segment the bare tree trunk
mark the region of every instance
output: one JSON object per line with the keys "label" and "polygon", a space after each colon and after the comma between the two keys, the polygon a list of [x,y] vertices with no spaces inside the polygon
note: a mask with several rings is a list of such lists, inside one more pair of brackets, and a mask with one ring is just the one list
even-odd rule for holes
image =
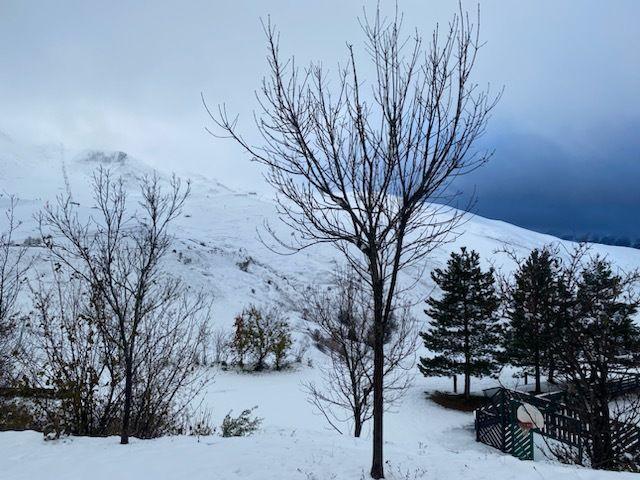
{"label": "bare tree trunk", "polygon": [[363,424],[361,413],[359,409],[355,409],[354,422],[354,437],[359,438],[361,435]]}
{"label": "bare tree trunk", "polygon": [[615,468],[615,457],[613,449],[611,434],[611,423],[609,405],[609,397],[607,383],[608,373],[599,368],[600,372],[594,379],[593,386],[595,393],[594,409],[592,416],[594,425],[592,467],[598,469],[609,470]]}
{"label": "bare tree trunk", "polygon": [[370,269],[372,280],[374,312],[374,359],[373,382],[373,449],[371,473],[371,477],[375,479],[384,478],[383,433],[384,395],[383,389],[384,375],[384,333],[385,325],[383,295],[384,295],[383,286],[378,277],[377,265],[374,259],[370,259]]}
{"label": "bare tree trunk", "polygon": [[467,368],[467,370],[465,373],[465,378],[464,395],[465,399],[469,399],[470,397],[470,375]]}
{"label": "bare tree trunk", "polygon": [[466,313],[466,306],[465,309],[465,317],[464,347],[465,355],[464,388],[464,398],[469,400],[470,394],[470,363],[471,361],[469,351],[470,353],[470,338],[468,321],[468,317]]}
{"label": "bare tree trunk", "polygon": [[535,360],[535,388],[534,393],[538,394],[541,393],[541,377],[540,356],[539,351],[536,351]]}
{"label": "bare tree trunk", "polygon": [[457,393],[457,375],[454,374],[453,377],[453,389],[454,393]]}
{"label": "bare tree trunk", "polygon": [[601,401],[598,411],[594,412],[593,417],[594,422],[593,426],[594,430],[593,441],[592,467],[596,469],[603,469],[605,470],[612,469],[614,459],[612,450],[608,411],[608,406]]}
{"label": "bare tree trunk", "polygon": [[384,353],[384,348],[381,322],[376,322],[376,335],[374,349],[373,395],[373,452],[371,474],[372,478],[377,479],[384,478],[383,461],[384,461],[383,450],[383,416],[384,410],[383,387]]}
{"label": "bare tree trunk", "polygon": [[125,368],[125,382],[124,401],[122,427],[120,443],[124,445],[129,444],[129,438],[130,420],[132,404],[132,394],[133,376],[131,360],[127,358]]}

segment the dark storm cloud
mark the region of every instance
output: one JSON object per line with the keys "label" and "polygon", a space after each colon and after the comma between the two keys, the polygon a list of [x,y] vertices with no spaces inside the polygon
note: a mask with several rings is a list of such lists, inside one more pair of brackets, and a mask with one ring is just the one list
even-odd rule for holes
{"label": "dark storm cloud", "polygon": [[[258,169],[232,144],[208,137],[202,128],[208,123],[198,98],[202,90],[212,104],[225,101],[241,116],[240,125],[252,137],[251,111],[257,106],[253,94],[266,70],[264,40],[258,19],[268,16],[281,28],[283,52],[296,54],[301,63],[314,59],[332,67],[345,56],[345,42],[362,42],[356,19],[365,4],[372,8],[376,2],[340,0],[307,1],[263,0],[236,2],[204,0],[180,1],[45,1],[2,0],[0,8],[0,131],[33,142],[62,142],[70,147],[119,149],[166,168],[202,172],[238,188],[263,189]],[[638,117],[640,98],[639,2],[632,0],[535,0],[523,1],[483,0],[482,7],[482,37],[487,43],[479,58],[475,79],[498,88],[504,84],[505,93],[483,142],[497,151],[492,163],[459,185],[479,187],[478,212],[544,231],[610,231],[614,234],[631,234],[638,222]],[[400,0],[406,24],[428,36],[437,22],[445,23],[456,10],[458,1]],[[389,13],[395,2],[384,0],[381,5]],[[477,2],[464,0],[464,7],[474,9]]]}
{"label": "dark storm cloud", "polygon": [[476,211],[482,215],[503,220],[547,233],[572,236],[579,238],[587,234],[606,236],[640,238],[640,187],[640,120],[619,125],[603,125],[602,130],[594,132],[590,143],[567,147],[546,138],[515,130],[506,125],[480,142],[488,148],[495,148],[495,154],[487,165],[460,180],[456,186],[464,192],[476,191],[477,200]]}

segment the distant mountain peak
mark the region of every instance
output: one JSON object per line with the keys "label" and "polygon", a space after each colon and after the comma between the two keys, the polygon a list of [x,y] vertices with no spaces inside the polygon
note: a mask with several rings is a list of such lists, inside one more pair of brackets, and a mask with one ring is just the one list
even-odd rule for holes
{"label": "distant mountain peak", "polygon": [[128,162],[129,158],[128,153],[121,151],[111,151],[93,150],[89,150],[80,154],[77,158],[77,162],[102,164],[109,165],[123,165]]}

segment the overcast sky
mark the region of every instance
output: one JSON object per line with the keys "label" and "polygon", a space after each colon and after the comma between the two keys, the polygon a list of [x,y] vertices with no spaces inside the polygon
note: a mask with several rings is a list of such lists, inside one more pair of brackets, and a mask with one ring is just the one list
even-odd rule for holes
{"label": "overcast sky", "polygon": [[[345,57],[345,42],[362,43],[356,19],[362,12],[363,0],[283,1],[53,1],[0,0],[0,131],[24,141],[62,143],[74,148],[120,149],[162,168],[203,173],[235,188],[264,190],[258,167],[232,143],[209,137],[203,130],[209,123],[199,100],[202,91],[212,105],[225,101],[231,110],[240,114],[240,125],[251,136],[251,111],[257,106],[253,94],[266,70],[264,40],[259,19],[269,15],[281,30],[283,53],[296,55],[298,61],[321,60],[330,67]],[[543,231],[580,234],[587,231],[640,237],[640,1],[632,0],[536,0],[524,1],[482,0],[482,38],[487,42],[479,58],[475,79],[506,90],[481,144],[497,150],[491,164],[459,184],[461,188],[478,190],[478,213]],[[446,22],[457,8],[457,1],[398,0],[407,25],[429,35],[437,22]],[[475,9],[476,2],[462,2],[466,8]],[[383,9],[392,8],[391,2],[382,1]]]}

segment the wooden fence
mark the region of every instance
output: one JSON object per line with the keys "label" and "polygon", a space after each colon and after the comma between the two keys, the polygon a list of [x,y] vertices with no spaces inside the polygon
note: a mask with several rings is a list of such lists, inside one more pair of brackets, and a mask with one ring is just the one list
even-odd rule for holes
{"label": "wooden fence", "polygon": [[[476,440],[524,460],[533,460],[533,431],[576,449],[580,459],[583,455],[584,449],[589,441],[589,424],[584,421],[580,411],[564,404],[565,392],[554,392],[538,396],[504,388],[490,390],[488,402],[482,407],[475,411],[475,420]],[[640,458],[640,428],[635,424],[611,420],[612,443],[617,456],[621,458]],[[544,429],[530,431],[521,428],[517,421],[516,414],[517,408],[523,404],[534,405],[544,415]],[[610,395],[614,397],[640,391],[640,374],[626,374],[616,378],[610,383]]]}

